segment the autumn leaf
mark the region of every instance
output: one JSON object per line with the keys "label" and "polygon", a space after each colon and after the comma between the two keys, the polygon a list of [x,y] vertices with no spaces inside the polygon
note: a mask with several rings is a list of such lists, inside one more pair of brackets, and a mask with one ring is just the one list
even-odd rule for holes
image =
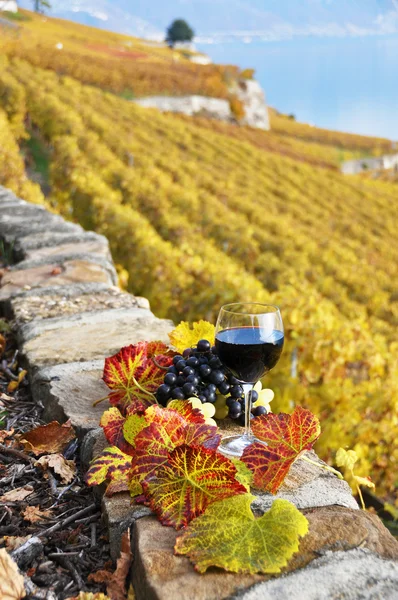
{"label": "autumn leaf", "polygon": [[217,448],[221,440],[216,428],[205,423],[188,421],[186,419],[199,420],[204,420],[202,415],[197,415],[192,407],[188,408],[184,416],[173,409],[163,409],[157,406],[153,406],[146,410],[145,419],[151,423],[135,437],[135,451],[132,463],[132,481],[142,481],[156,471],[159,466],[167,461],[169,452],[182,445],[201,445],[213,449]]}
{"label": "autumn leaf", "polygon": [[31,452],[37,456],[41,454],[49,454],[62,452],[66,445],[76,437],[75,432],[69,421],[61,425],[56,420],[46,425],[40,426],[22,435],[24,436],[20,441],[26,451]]}
{"label": "autumn leaf", "polygon": [[135,414],[123,416],[117,407],[112,407],[104,412],[100,420],[100,424],[104,431],[105,437],[110,444],[116,446],[126,454],[134,455],[134,441],[137,434],[148,424],[144,416],[140,416]]}
{"label": "autumn leaf", "polygon": [[110,578],[107,587],[107,593],[111,600],[125,600],[126,597],[127,577],[131,564],[133,556],[132,556],[130,536],[130,530],[128,530],[122,535],[120,556],[117,560],[116,570]]}
{"label": "autumn leaf", "polygon": [[0,497],[0,502],[19,502],[25,499],[25,498],[33,493],[34,489],[30,484],[26,486],[17,488],[6,493]]}
{"label": "autumn leaf", "polygon": [[336,454],[336,462],[337,466],[342,467],[348,471],[349,475],[353,479],[363,510],[366,508],[362,493],[360,486],[365,486],[375,490],[375,485],[372,481],[370,477],[365,477],[359,476],[355,474],[354,469],[355,465],[358,460],[358,456],[356,452],[352,450],[347,451],[343,448],[339,448]]}
{"label": "autumn leaf", "polygon": [[177,351],[182,353],[186,349],[197,345],[198,341],[202,339],[205,339],[209,341],[212,346],[215,342],[215,329],[214,325],[201,319],[199,322],[194,322],[191,329],[188,322],[182,321],[169,335],[170,341],[172,345]]}
{"label": "autumn leaf", "polygon": [[111,404],[120,406],[123,411],[135,400],[139,400],[145,407],[155,402],[154,394],[163,381],[164,375],[164,370],[158,367],[154,361],[162,366],[169,366],[172,360],[172,356],[167,346],[161,342],[142,342],[122,348],[116,355],[106,359],[103,376],[104,383],[111,389],[109,399]]}
{"label": "autumn leaf", "polygon": [[236,480],[237,469],[229,459],[214,451],[199,447],[190,447],[185,445],[177,448],[170,453],[167,462],[158,468],[155,474],[148,480],[143,481],[142,486],[146,497],[149,501],[151,509],[157,514],[162,524],[174,526],[177,530],[186,525],[193,519],[203,513],[210,504],[235,494],[246,493],[246,488]]}
{"label": "autumn leaf", "polygon": [[16,391],[21,383],[25,378],[27,374],[27,370],[22,370],[18,375],[18,379],[15,381],[10,381],[7,387],[7,392],[10,393]]}
{"label": "autumn leaf", "polygon": [[205,417],[201,411],[197,408],[194,408],[191,403],[184,400],[173,400],[168,403],[167,408],[175,411],[179,413],[187,422],[194,423],[205,423]]}
{"label": "autumn leaf", "polygon": [[93,573],[89,574],[87,578],[89,582],[98,583],[105,583],[109,581],[110,576],[112,576],[112,572],[107,570],[100,570]]}
{"label": "autumn leaf", "polygon": [[204,514],[193,521],[182,535],[177,538],[175,548],[176,554],[188,555],[197,570],[201,573],[214,566],[236,573],[279,573],[299,547],[299,537],[303,537],[308,531],[308,521],[295,506],[286,500],[275,500],[269,511],[259,518],[255,518],[249,506],[256,497],[250,494],[244,494],[231,497],[210,505]]}
{"label": "autumn leaf", "polygon": [[29,535],[25,536],[4,536],[4,540],[6,547],[9,552],[11,552],[21,547],[22,546],[31,539],[32,535]]}
{"label": "autumn leaf", "polygon": [[65,459],[61,454],[51,454],[42,456],[37,462],[36,460],[35,466],[41,466],[45,471],[49,468],[53,469],[56,474],[60,476],[62,483],[67,484],[71,482],[74,478],[76,474],[76,465],[74,461]]}
{"label": "autumn leaf", "polygon": [[0,443],[2,443],[8,438],[13,436],[15,430],[13,429],[12,429],[8,431],[6,430],[0,430]]}
{"label": "autumn leaf", "polygon": [[92,461],[86,475],[87,484],[91,486],[95,485],[99,485],[105,481],[116,482],[120,484],[123,482],[128,486],[128,474],[131,468],[131,456],[124,453],[115,446],[112,446],[105,449],[100,456]]}
{"label": "autumn leaf", "polygon": [[102,593],[80,592],[78,596],[68,598],[67,600],[110,600],[112,599],[108,596]]}
{"label": "autumn leaf", "polygon": [[3,600],[20,600],[25,597],[24,578],[20,573],[16,564],[9,555],[6,550],[2,549],[0,551],[0,598]]}
{"label": "autumn leaf", "polygon": [[252,425],[253,434],[260,440],[245,448],[241,459],[254,474],[253,482],[255,487],[275,494],[283,482],[292,464],[305,451],[311,449],[320,434],[320,428],[319,419],[308,410],[297,406],[291,416],[283,413],[262,415],[253,420]]}
{"label": "autumn leaf", "polygon": [[22,512],[23,518],[27,521],[31,523],[35,523],[43,521],[47,517],[51,517],[51,510],[41,510],[39,506],[27,506],[25,510]]}
{"label": "autumn leaf", "polygon": [[0,335],[0,357],[1,357],[5,350],[6,346],[6,341],[5,337],[1,334]]}

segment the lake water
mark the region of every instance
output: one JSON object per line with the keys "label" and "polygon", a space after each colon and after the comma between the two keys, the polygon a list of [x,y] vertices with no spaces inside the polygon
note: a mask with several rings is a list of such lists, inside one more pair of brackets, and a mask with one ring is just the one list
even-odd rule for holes
{"label": "lake water", "polygon": [[278,42],[229,42],[221,44],[203,44],[199,49],[210,55],[214,62],[236,64],[243,68],[251,67],[256,69],[256,76],[266,92],[268,104],[282,112],[295,115],[297,119],[324,128],[385,137],[398,141],[398,35],[393,36],[332,39],[307,39]]}

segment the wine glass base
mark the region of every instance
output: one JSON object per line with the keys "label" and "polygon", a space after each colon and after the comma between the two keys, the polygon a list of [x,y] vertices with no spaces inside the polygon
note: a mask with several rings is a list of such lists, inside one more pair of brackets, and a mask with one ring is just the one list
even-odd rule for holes
{"label": "wine glass base", "polygon": [[218,449],[219,452],[228,457],[240,458],[243,453],[244,449],[255,441],[257,439],[253,436],[241,435],[243,436],[234,435],[236,436],[232,436],[223,438]]}

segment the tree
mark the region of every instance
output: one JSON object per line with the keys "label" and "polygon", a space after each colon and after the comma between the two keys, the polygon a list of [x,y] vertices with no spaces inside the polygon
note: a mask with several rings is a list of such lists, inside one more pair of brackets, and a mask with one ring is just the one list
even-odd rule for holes
{"label": "tree", "polygon": [[168,28],[166,34],[166,41],[172,48],[176,42],[191,42],[195,34],[192,29],[185,20],[181,19],[176,19]]}
{"label": "tree", "polygon": [[42,13],[46,10],[44,9],[50,9],[51,7],[51,5],[49,1],[47,0],[33,0],[35,13],[36,12],[38,13]]}

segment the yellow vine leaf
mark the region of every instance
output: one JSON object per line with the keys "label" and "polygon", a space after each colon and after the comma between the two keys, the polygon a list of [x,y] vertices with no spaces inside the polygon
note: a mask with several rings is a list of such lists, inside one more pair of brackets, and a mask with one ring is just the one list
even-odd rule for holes
{"label": "yellow vine leaf", "polygon": [[362,485],[374,489],[375,485],[372,481],[370,477],[363,477],[359,476],[354,473],[354,466],[358,460],[358,456],[356,452],[352,450],[347,451],[343,448],[339,448],[336,454],[336,462],[337,466],[345,468],[349,473],[352,478],[355,482],[355,484],[361,503],[363,509],[365,510],[365,505],[360,487]]}
{"label": "yellow vine leaf", "polygon": [[179,353],[188,348],[195,346],[199,340],[204,339],[208,340],[212,346],[215,342],[215,326],[207,321],[202,320],[193,323],[191,328],[189,322],[182,321],[169,335],[170,341],[172,345]]}
{"label": "yellow vine leaf", "polygon": [[250,494],[244,494],[231,497],[210,505],[204,514],[194,520],[177,540],[175,547],[176,554],[188,555],[198,572],[203,573],[212,565],[236,573],[279,573],[299,547],[299,539],[308,533],[308,521],[295,506],[286,500],[275,500],[270,510],[259,518],[255,518],[249,506],[256,497]]}

